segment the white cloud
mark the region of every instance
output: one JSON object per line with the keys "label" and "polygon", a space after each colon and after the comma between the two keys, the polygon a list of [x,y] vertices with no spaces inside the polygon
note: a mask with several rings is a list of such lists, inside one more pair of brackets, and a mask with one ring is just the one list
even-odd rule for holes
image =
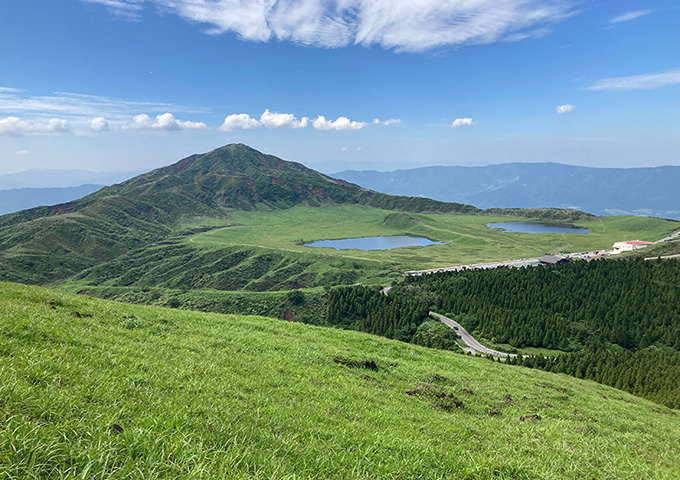
{"label": "white cloud", "polygon": [[28,150],[19,150],[14,153],[17,155],[26,155],[30,153],[30,151]]}
{"label": "white cloud", "polygon": [[342,147],[340,150],[343,152],[346,152],[347,150],[347,148],[346,147]]}
{"label": "white cloud", "polygon": [[242,130],[259,128],[262,124],[256,119],[251,117],[247,114],[233,114],[226,117],[223,124],[219,129],[227,131],[238,130]]}
{"label": "white cloud", "polygon": [[472,126],[476,124],[471,118],[458,118],[453,121],[451,125],[454,128],[458,128],[466,126]]}
{"label": "white cloud", "polygon": [[70,127],[65,119],[56,118],[52,118],[46,121],[34,120],[24,120],[18,117],[12,116],[0,119],[0,135],[23,136],[21,135],[36,134],[66,133],[70,133]]}
{"label": "white cloud", "polygon": [[127,124],[124,128],[128,129],[143,130],[161,130],[166,131],[181,130],[189,130],[204,129],[207,127],[205,123],[201,122],[183,121],[176,119],[172,113],[165,113],[156,116],[155,119],[151,119],[147,114],[140,114],[133,117],[132,122]]}
{"label": "white cloud", "polygon": [[13,88],[9,87],[0,87],[0,93],[19,93],[23,91],[20,89]]}
{"label": "white cloud", "polygon": [[96,117],[88,121],[88,125],[90,129],[96,132],[103,132],[109,130],[109,124],[107,120],[103,117]]}
{"label": "white cloud", "polygon": [[357,130],[362,129],[366,124],[363,122],[350,121],[347,117],[338,117],[335,121],[327,120],[324,116],[320,115],[313,121],[313,127],[318,130]]}
{"label": "white cloud", "polygon": [[335,48],[355,44],[367,46],[376,45],[401,51],[422,51],[437,47],[493,43],[499,41],[513,41],[546,34],[548,25],[574,14],[572,6],[578,4],[575,0],[319,0],[82,0],[90,3],[97,3],[107,6],[117,13],[136,19],[144,2],[175,14],[187,21],[207,24],[209,34],[235,33],[243,40],[261,42],[277,40],[325,48]]}
{"label": "white cloud", "polygon": [[558,114],[570,113],[574,111],[575,107],[575,106],[570,104],[566,104],[564,105],[560,105],[556,107],[556,110]]}
{"label": "white cloud", "polygon": [[261,116],[259,122],[267,128],[280,128],[284,127],[299,128],[305,128],[308,124],[308,118],[304,117],[300,120],[297,119],[295,115],[284,113],[272,113],[267,108]]}
{"label": "white cloud", "polygon": [[649,14],[653,12],[653,10],[638,10],[634,11],[619,15],[613,18],[608,22],[611,24],[615,24],[630,21]]}
{"label": "white cloud", "polygon": [[373,124],[376,125],[390,126],[395,125],[397,126],[400,125],[401,121],[400,119],[387,119],[389,120],[382,121],[377,118],[373,120]]}
{"label": "white cloud", "polygon": [[635,76],[619,77],[602,79],[597,81],[585,89],[590,90],[616,91],[653,89],[680,83],[680,69],[675,69],[664,72],[639,75]]}

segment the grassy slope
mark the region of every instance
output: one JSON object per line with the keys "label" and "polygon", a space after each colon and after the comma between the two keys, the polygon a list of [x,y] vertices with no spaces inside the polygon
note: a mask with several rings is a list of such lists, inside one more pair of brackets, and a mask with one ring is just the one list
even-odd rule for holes
{"label": "grassy slope", "polygon": [[247,291],[224,291],[208,289],[185,290],[153,287],[96,287],[88,286],[84,288],[77,284],[70,284],[61,288],[83,294],[127,303],[176,308],[195,311],[263,316],[301,322],[313,325],[325,325],[327,310],[327,293],[321,288],[312,288],[290,291],[257,292]]}
{"label": "grassy slope", "polygon": [[635,256],[633,257],[641,256],[645,258],[651,258],[675,255],[680,255],[680,240],[676,240],[674,241],[668,242],[644,248],[630,252],[624,252],[622,255],[623,258],[630,256]]}
{"label": "grassy slope", "polygon": [[[610,388],[565,377],[417,347],[357,333],[292,324],[264,318],[225,316],[127,305],[38,288],[3,283],[0,292],[0,478],[439,478],[486,479],[679,478],[680,420],[675,412]],[[334,364],[335,356],[359,360],[374,359],[378,372]],[[449,393],[462,400],[465,408],[450,408],[454,402]],[[540,415],[542,420],[520,419],[524,415]],[[110,429],[115,424],[123,428],[122,434]]]}
{"label": "grassy slope", "polygon": [[[678,222],[645,217],[603,217],[575,222],[575,224],[589,228],[591,233],[586,235],[570,234],[532,234],[508,233],[486,227],[487,223],[508,221],[508,218],[472,215],[422,214],[401,214],[361,206],[340,206],[321,209],[298,207],[278,212],[235,212],[230,220],[243,226],[219,229],[196,235],[189,242],[199,245],[245,245],[389,263],[396,262],[406,267],[426,268],[446,265],[541,256],[544,252],[597,250],[608,248],[625,237],[656,240],[678,227]],[[397,234],[422,235],[448,244],[381,251],[340,251],[305,247],[301,244],[315,240]]]}

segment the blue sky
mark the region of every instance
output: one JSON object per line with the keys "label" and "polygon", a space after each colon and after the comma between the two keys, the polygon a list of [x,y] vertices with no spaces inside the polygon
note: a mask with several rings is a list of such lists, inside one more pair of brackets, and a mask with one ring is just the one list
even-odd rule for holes
{"label": "blue sky", "polygon": [[524,161],[610,167],[680,165],[680,4],[675,0],[642,1],[512,0],[3,0],[0,4],[0,174],[36,168],[73,168],[102,171],[151,169],[234,141],[331,173],[349,168],[388,170],[429,165],[477,165]]}

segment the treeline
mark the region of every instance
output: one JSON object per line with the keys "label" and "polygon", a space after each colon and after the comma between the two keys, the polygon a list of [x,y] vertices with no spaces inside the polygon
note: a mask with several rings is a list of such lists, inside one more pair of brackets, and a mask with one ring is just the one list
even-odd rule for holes
{"label": "treeline", "polygon": [[561,350],[566,353],[555,357],[536,356],[512,359],[510,363],[583,378],[615,387],[674,408],[680,407],[680,260],[655,261],[631,260],[580,261],[548,267],[483,270],[441,273],[407,278],[392,288],[388,295],[381,294],[377,289],[359,286],[334,289],[329,292],[327,323],[331,325],[357,330],[436,348],[456,349],[455,332],[442,324],[428,319],[428,311],[433,310],[456,318],[469,332],[497,343],[507,343],[518,348],[530,346]]}
{"label": "treeline", "polygon": [[475,333],[496,343],[507,343],[518,348],[528,346],[573,351],[582,350],[587,340],[595,337],[605,343],[616,344],[626,349],[643,349],[652,345],[664,346],[680,350],[680,261],[645,261],[641,259],[623,260],[578,261],[546,268],[502,269],[450,272],[406,278],[405,283],[414,286],[434,299],[432,307],[438,312],[474,317]]}
{"label": "treeline", "polygon": [[430,318],[428,304],[421,299],[393,291],[388,295],[383,295],[377,287],[354,286],[335,288],[329,292],[327,316],[326,320],[328,325],[377,335],[434,348],[453,350],[458,349],[456,342],[457,334],[453,330]]}
{"label": "treeline", "polygon": [[622,350],[614,351],[601,348],[551,357],[538,356],[510,358],[509,363],[543,370],[555,373],[562,373],[608,385],[673,408],[680,408],[680,387],[677,382],[680,377],[680,353],[671,351],[634,351]]}

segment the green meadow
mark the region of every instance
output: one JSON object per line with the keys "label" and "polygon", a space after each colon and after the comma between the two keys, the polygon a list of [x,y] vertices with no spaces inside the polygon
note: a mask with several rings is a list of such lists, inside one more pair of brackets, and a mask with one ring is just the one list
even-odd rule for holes
{"label": "green meadow", "polygon": [[560,375],[520,368],[450,352],[433,350],[359,333],[285,322],[267,318],[201,313],[124,304],[30,286],[0,283],[0,479],[196,479],[395,478],[518,479],[677,479],[680,475],[680,419],[677,412],[605,386]]}
{"label": "green meadow", "polygon": [[[192,245],[211,247],[236,245],[310,254],[322,257],[337,257],[399,265],[403,270],[435,268],[443,266],[535,257],[551,252],[569,251],[574,252],[612,248],[613,243],[626,239],[657,240],[680,226],[678,222],[648,217],[598,217],[592,220],[575,221],[572,225],[590,229],[590,234],[538,234],[508,233],[487,227],[487,223],[512,221],[513,218],[476,215],[399,213],[363,206],[340,206],[317,208],[303,206],[278,211],[232,212],[230,219],[232,226],[195,235],[188,240]],[[386,251],[336,250],[329,248],[305,247],[305,243],[321,240],[384,235],[414,235],[445,243],[423,247],[407,247]]]}
{"label": "green meadow", "polygon": [[[512,217],[482,216],[478,215],[401,213],[364,206],[355,205],[318,207],[301,206],[275,211],[232,211],[227,219],[197,218],[183,219],[182,232],[166,241],[144,247],[83,271],[58,285],[65,290],[126,302],[222,313],[255,314],[302,321],[314,324],[324,323],[326,298],[322,288],[361,283],[365,285],[387,285],[406,271],[456,265],[536,257],[548,252],[597,250],[611,248],[614,242],[624,239],[657,240],[679,227],[679,222],[645,217],[600,217],[573,223],[590,230],[590,234],[534,234],[508,233],[487,227],[487,223],[513,221]],[[404,234],[426,237],[444,244],[424,247],[409,247],[379,251],[342,250],[308,247],[303,244],[317,240]],[[303,289],[305,301],[294,303],[287,297],[288,291]]]}

